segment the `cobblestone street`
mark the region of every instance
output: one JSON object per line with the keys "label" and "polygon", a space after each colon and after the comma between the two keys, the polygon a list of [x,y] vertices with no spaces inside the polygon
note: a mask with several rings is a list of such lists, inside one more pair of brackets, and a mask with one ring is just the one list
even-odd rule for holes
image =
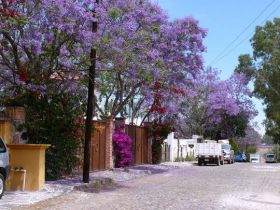
{"label": "cobblestone street", "polygon": [[236,163],[231,165],[218,166],[204,166],[200,167],[196,165],[173,169],[167,172],[144,177],[124,182],[117,183],[117,186],[102,190],[99,193],[93,192],[74,191],[68,194],[29,206],[21,207],[17,209],[76,209],[100,209],[104,210],[111,209],[171,209],[244,209],[259,209],[266,210],[280,209],[280,164],[263,164],[241,163]]}

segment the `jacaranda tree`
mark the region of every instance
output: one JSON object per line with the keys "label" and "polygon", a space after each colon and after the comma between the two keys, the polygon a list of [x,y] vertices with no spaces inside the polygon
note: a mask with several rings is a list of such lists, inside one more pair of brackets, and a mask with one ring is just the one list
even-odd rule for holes
{"label": "jacaranda tree", "polygon": [[23,106],[26,108],[27,115],[25,127],[25,135],[31,143],[48,143],[53,146],[46,153],[46,174],[48,179],[54,179],[71,172],[77,162],[77,149],[80,145],[83,113],[83,90],[79,84],[79,80],[88,64],[89,51],[93,41],[92,33],[89,24],[92,20],[92,12],[81,1],[67,0],[60,1],[34,0],[7,1],[3,0],[0,5],[0,76],[1,105]]}
{"label": "jacaranda tree", "polygon": [[215,139],[236,137],[245,135],[245,130],[256,113],[251,98],[252,94],[248,87],[248,81],[244,75],[240,74],[235,74],[226,80],[221,80],[218,76],[219,72],[212,68],[206,68],[197,78],[191,91],[187,101],[184,104],[185,110],[184,114],[186,122],[181,131],[189,135],[196,133]]}
{"label": "jacaranda tree", "polygon": [[[153,86],[156,81],[159,81],[167,87],[172,87],[175,89],[186,89],[193,77],[199,72],[203,65],[201,53],[205,50],[202,41],[206,34],[205,30],[199,27],[197,21],[191,17],[184,18],[173,22],[169,21],[167,16],[159,6],[149,1],[107,0],[102,2],[97,10],[100,15],[100,24],[99,31],[95,41],[99,51],[99,56],[98,60],[99,64],[98,80],[97,84],[98,88],[97,103],[99,106],[98,112],[102,115],[111,115],[115,116],[121,114],[134,119],[147,114],[153,103],[154,99],[154,91]],[[165,100],[167,113],[176,113],[175,105],[178,104],[175,98],[171,101],[173,92],[170,88],[161,93],[168,96],[169,100]]]}

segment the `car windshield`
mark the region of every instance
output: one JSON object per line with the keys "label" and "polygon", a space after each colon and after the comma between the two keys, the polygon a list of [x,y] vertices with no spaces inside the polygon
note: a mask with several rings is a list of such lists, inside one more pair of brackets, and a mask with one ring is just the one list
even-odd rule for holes
{"label": "car windshield", "polygon": [[274,155],[272,154],[268,155],[267,154],[267,158],[274,158]]}
{"label": "car windshield", "polygon": [[230,148],[228,144],[222,144],[222,149],[227,150],[231,149]]}

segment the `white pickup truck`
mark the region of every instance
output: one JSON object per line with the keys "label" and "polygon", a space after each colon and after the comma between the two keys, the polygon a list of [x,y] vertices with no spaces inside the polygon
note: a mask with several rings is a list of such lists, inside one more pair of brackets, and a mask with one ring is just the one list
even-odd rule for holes
{"label": "white pickup truck", "polygon": [[198,165],[200,166],[203,164],[205,165],[209,163],[213,164],[217,164],[219,167],[220,163],[222,166],[224,163],[224,157],[221,144],[214,142],[208,142],[206,143],[197,143],[196,148],[196,153],[198,161]]}

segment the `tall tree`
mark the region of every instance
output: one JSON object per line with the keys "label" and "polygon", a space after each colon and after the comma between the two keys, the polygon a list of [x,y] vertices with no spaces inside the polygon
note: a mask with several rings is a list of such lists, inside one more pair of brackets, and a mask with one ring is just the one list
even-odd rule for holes
{"label": "tall tree", "polygon": [[[273,136],[275,141],[278,141],[280,134],[280,82],[279,84],[280,76],[280,18],[275,18],[274,20],[266,22],[265,26],[256,26],[255,33],[251,40],[251,44],[253,48],[253,63],[249,56],[246,56],[246,62],[242,62],[245,60],[240,60],[239,59],[240,63],[237,69],[243,69],[243,73],[247,74],[248,71],[253,76],[254,86],[254,90],[255,96],[263,100],[265,107],[265,111],[267,119],[265,120],[267,134]],[[247,66],[243,68],[239,68],[242,66]],[[246,65],[242,64],[246,63]]]}
{"label": "tall tree", "polygon": [[235,67],[235,72],[240,74],[244,74],[248,80],[249,81],[253,79],[255,75],[256,67],[254,66],[254,62],[252,57],[248,54],[242,54],[244,55],[240,55],[238,59],[238,64],[236,68]]}
{"label": "tall tree", "polygon": [[194,134],[194,133],[207,136],[214,139],[235,137],[244,135],[245,130],[250,120],[256,113],[251,98],[251,92],[248,87],[248,81],[243,75],[237,74],[232,75],[229,79],[222,81],[218,76],[218,71],[212,68],[205,68],[197,78],[191,94],[188,95],[187,100],[184,105],[185,111],[182,113],[185,115],[186,123],[187,124],[183,125],[182,131],[189,135]]}
{"label": "tall tree", "polygon": [[92,13],[82,1],[68,0],[54,1],[42,0],[38,1],[26,0],[19,0],[11,1],[1,0],[0,6],[0,103],[6,105],[17,105],[26,107],[27,115],[25,127],[29,143],[48,143],[53,145],[47,152],[46,174],[48,178],[54,179],[71,172],[77,161],[79,144],[82,138],[79,129],[83,127],[82,120],[76,121],[83,117],[84,89],[79,86],[79,78],[83,77],[83,72],[89,64],[89,54],[93,41],[93,34],[89,25],[93,20]]}
{"label": "tall tree", "polygon": [[73,92],[78,91],[77,83],[75,77],[80,75],[88,64],[88,60],[89,49],[92,44],[92,33],[88,26],[89,22],[92,21],[92,15],[84,6],[80,1],[69,0],[65,1],[49,1],[45,0],[39,1],[24,1],[8,1],[13,2],[5,6],[7,11],[13,11],[14,16],[8,18],[4,12],[0,13],[0,78],[3,94],[0,95],[13,97],[26,91],[30,91],[46,93],[48,86],[52,86],[55,90]]}
{"label": "tall tree", "polygon": [[[124,115],[133,115],[133,119],[141,114],[146,114],[153,104],[154,94],[152,87],[156,81],[159,81],[167,87],[172,87],[180,89],[187,89],[190,82],[194,77],[202,68],[203,63],[201,54],[205,49],[202,42],[206,34],[205,30],[199,27],[198,23],[194,18],[188,17],[170,23],[167,16],[158,5],[147,1],[129,1],[125,4],[120,1],[108,1],[103,2],[100,6],[99,10],[101,11],[99,36],[95,43],[100,46],[99,55],[99,71],[97,75],[98,101],[98,110],[102,115],[106,115],[110,114],[114,116],[119,114]],[[175,112],[174,108],[178,101],[174,98],[172,106],[171,100],[167,101]],[[173,92],[166,89],[165,94],[169,93],[171,97]]]}

